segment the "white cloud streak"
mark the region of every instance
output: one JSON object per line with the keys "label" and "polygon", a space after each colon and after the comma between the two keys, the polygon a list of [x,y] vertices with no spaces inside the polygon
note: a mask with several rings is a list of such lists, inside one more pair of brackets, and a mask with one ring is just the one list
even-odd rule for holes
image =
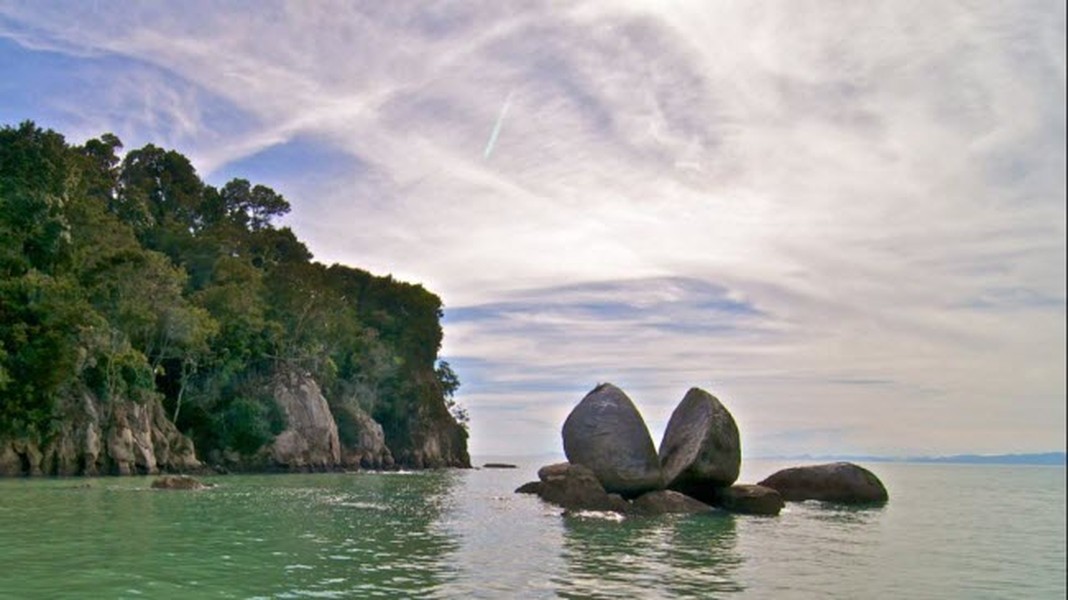
{"label": "white cloud streak", "polygon": [[[704,385],[723,397],[740,420],[751,452],[951,452],[1063,449],[1065,413],[1065,8],[1055,3],[768,2],[764,3],[447,3],[431,8],[339,2],[205,6],[175,10],[145,3],[116,7],[0,5],[2,34],[24,45],[85,56],[121,56],[132,63],[73,128],[129,131],[173,141],[207,173],[302,135],[321,141],[359,160],[361,173],[314,187],[297,179],[278,185],[296,203],[292,224],[321,260],[345,262],[423,282],[456,310],[483,317],[448,322],[445,351],[470,385],[460,394],[473,416],[473,448],[484,453],[558,449],[558,428],[570,405],[601,378],[632,391],[656,429],[689,385]],[[727,296],[753,308],[753,313],[720,315],[706,303]],[[218,129],[235,112],[245,124]],[[507,111],[509,135],[497,136]],[[213,116],[209,104],[229,107]]]}

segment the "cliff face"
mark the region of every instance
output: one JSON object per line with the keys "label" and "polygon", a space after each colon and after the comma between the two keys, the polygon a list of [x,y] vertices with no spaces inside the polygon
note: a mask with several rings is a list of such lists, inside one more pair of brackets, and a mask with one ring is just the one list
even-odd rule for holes
{"label": "cliff face", "polygon": [[[443,404],[428,401],[418,404],[405,416],[406,431],[388,441],[383,427],[369,415],[357,407],[349,404],[337,406],[335,415],[316,381],[308,374],[284,373],[276,377],[273,389],[273,397],[287,417],[287,428],[260,452],[254,463],[271,470],[310,471],[341,469],[388,469],[397,465],[416,469],[454,467],[471,467],[466,447],[467,432],[456,423]],[[344,423],[345,436],[339,436],[338,422]]]}
{"label": "cliff face", "polygon": [[406,420],[406,430],[403,435],[388,440],[398,463],[414,469],[454,467],[471,468],[470,459],[467,449],[467,431],[458,424],[442,403],[424,402],[417,405],[409,414]]}
{"label": "cliff face", "polygon": [[303,472],[369,469],[390,469],[396,466],[393,454],[387,444],[383,427],[369,415],[353,403],[334,403],[333,408],[315,379],[310,374],[293,371],[281,371],[266,384],[274,401],[285,416],[286,428],[273,439],[253,454],[243,456],[229,451],[212,459],[227,470]]}
{"label": "cliff face", "polygon": [[284,373],[277,377],[274,384],[273,397],[286,416],[287,428],[281,433],[263,450],[274,467],[290,470],[327,470],[335,468],[341,464],[341,450],[337,426],[328,404],[316,382],[308,376],[295,373]]}
{"label": "cliff face", "polygon": [[[358,407],[342,404],[335,415],[316,381],[307,374],[288,372],[277,374],[270,382],[271,395],[286,418],[286,429],[253,455],[242,456],[230,451],[215,458],[224,467],[241,471],[325,471],[343,469],[365,469],[470,467],[470,460],[466,448],[467,432],[458,425],[443,405],[427,401],[416,406],[404,419],[404,433],[388,441],[382,426]],[[59,403],[56,413],[57,430],[46,439],[0,436],[0,476],[25,476],[130,475],[196,471],[204,468],[195,455],[193,442],[176,429],[157,397],[142,403],[121,399],[105,402],[83,391]],[[339,435],[338,422],[343,423],[344,436]]]}
{"label": "cliff face", "polygon": [[335,414],[337,422],[344,425],[342,440],[342,465],[349,469],[388,469],[393,467],[395,463],[392,453],[386,444],[385,435],[382,426],[360,408],[350,405],[339,406]]}
{"label": "cliff face", "polygon": [[105,403],[86,391],[71,396],[61,403],[58,429],[46,439],[19,437],[0,437],[0,476],[37,475],[69,476],[74,475],[124,475],[195,470],[202,466],[196,458],[192,442],[178,431],[167,416],[158,399],[153,398],[143,404],[120,398]]}

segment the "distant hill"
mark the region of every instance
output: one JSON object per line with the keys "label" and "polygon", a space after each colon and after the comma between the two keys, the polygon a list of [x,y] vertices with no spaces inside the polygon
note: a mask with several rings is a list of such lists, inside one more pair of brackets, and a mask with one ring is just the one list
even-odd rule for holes
{"label": "distant hill", "polygon": [[824,455],[816,456],[808,455],[773,457],[767,458],[801,460],[824,460],[831,461],[842,460],[860,462],[901,462],[947,464],[991,464],[1014,465],[1043,465],[1062,466],[1066,465],[1066,452],[1048,452],[1046,453],[1009,454],[988,455],[963,454],[944,456],[924,456],[900,457],[861,455]]}
{"label": "distant hill", "polygon": [[909,462],[934,463],[979,464],[1009,464],[1032,465],[1066,465],[1066,452],[1049,452],[1047,453],[987,455],[968,454],[936,457],[915,457],[904,459]]}

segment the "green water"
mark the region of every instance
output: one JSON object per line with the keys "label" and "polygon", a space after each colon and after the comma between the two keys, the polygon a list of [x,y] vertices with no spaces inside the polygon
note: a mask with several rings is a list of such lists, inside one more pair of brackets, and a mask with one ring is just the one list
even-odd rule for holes
{"label": "green water", "polygon": [[[515,470],[482,470],[400,474],[353,474],[207,477],[219,486],[200,492],[155,491],[147,478],[75,480],[0,480],[0,598],[594,598],[598,597],[953,598],[1065,598],[1065,472],[1064,468],[881,464],[869,465],[890,488],[891,502],[879,509],[855,510],[810,503],[792,504],[777,519],[726,515],[615,520],[599,515],[566,518],[535,498],[511,493],[518,484],[533,477],[534,462]],[[743,479],[754,481],[780,465],[747,463]]]}

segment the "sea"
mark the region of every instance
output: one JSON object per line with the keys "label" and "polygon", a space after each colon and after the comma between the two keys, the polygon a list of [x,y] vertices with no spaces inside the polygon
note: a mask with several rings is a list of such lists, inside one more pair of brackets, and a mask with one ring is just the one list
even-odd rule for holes
{"label": "sea", "polygon": [[[153,491],[150,477],[0,480],[0,598],[495,598],[774,598],[1033,599],[1066,597],[1066,472],[1063,466],[1018,466],[876,463],[864,465],[877,474],[889,489],[890,501],[882,507],[852,508],[812,502],[792,503],[776,518],[714,512],[706,515],[623,518],[604,513],[568,515],[532,496],[512,493],[545,461],[486,457],[513,462],[517,468],[413,472],[214,476],[202,478],[216,487],[200,491]],[[754,460],[744,463],[742,481],[755,482],[789,463]]]}

